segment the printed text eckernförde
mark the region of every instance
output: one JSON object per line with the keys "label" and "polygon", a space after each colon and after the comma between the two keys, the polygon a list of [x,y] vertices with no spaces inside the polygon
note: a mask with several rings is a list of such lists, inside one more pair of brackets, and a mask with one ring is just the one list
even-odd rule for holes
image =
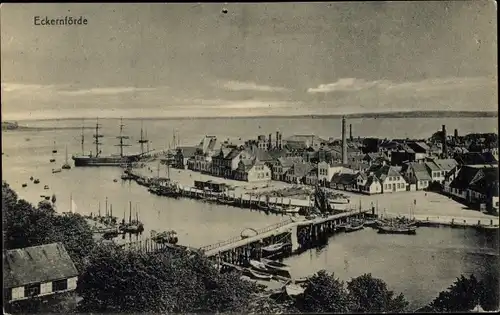
{"label": "printed text eckernf\u00f6rde", "polygon": [[34,25],[39,26],[53,26],[82,25],[86,25],[88,24],[88,20],[82,16],[78,17],[67,16],[55,18],[50,18],[47,16],[44,17],[36,16],[34,18]]}

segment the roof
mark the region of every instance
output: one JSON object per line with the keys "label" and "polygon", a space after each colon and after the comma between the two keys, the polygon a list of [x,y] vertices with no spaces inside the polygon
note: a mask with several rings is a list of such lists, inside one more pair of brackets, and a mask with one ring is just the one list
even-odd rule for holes
{"label": "roof", "polygon": [[278,158],[287,157],[285,156],[289,153],[288,150],[284,149],[279,150],[275,149],[268,151],[268,154],[272,157],[276,159]]}
{"label": "roof", "polygon": [[385,166],[382,166],[377,169],[373,169],[373,170],[375,174],[374,175],[379,179],[383,181],[386,177],[393,176],[401,176],[401,175],[395,167],[387,165],[383,165]]}
{"label": "roof", "polygon": [[309,142],[313,141],[314,143],[318,143],[318,144],[323,142],[326,143],[327,141],[317,136],[312,134],[313,135],[294,135],[289,137],[285,139],[286,142],[290,141],[291,142],[304,142],[309,141]]}
{"label": "roof", "polygon": [[306,176],[313,167],[311,164],[307,163],[304,163],[300,162],[302,163],[294,163],[292,167],[293,168],[294,176],[299,177],[301,177]]}
{"label": "roof", "polygon": [[256,163],[255,159],[243,159],[242,161],[241,159],[238,165],[238,170],[242,170],[246,172],[253,168],[253,165],[254,167]]}
{"label": "roof", "polygon": [[423,163],[410,162],[409,165],[409,166],[413,171],[416,179],[420,181],[423,180],[432,180],[431,176],[430,176],[428,171],[426,167]]}
{"label": "roof", "polygon": [[268,161],[272,161],[273,159],[273,157],[264,150],[261,149],[254,145],[252,145],[249,150],[259,161],[267,162]]}
{"label": "roof", "polygon": [[375,182],[379,182],[381,181],[377,178],[378,177],[374,175],[370,175],[369,177],[368,175],[366,186],[369,186]]}
{"label": "roof", "polygon": [[4,274],[3,278],[4,284],[4,288],[10,288],[23,286],[29,284],[66,279],[77,276],[78,272],[74,264],[62,243],[54,243],[43,245],[17,249],[8,250],[3,254],[4,270]]}
{"label": "roof", "polygon": [[482,153],[476,152],[468,152],[466,153],[460,153],[455,155],[455,158],[459,164],[465,165],[484,164],[495,164],[499,162],[491,152],[486,152]]}
{"label": "roof", "polygon": [[233,148],[224,158],[225,159],[231,160],[237,157],[243,150],[239,149],[237,149]]}
{"label": "roof", "polygon": [[410,142],[406,144],[415,152],[418,153],[425,153],[429,151],[430,149],[428,145],[423,142]]}
{"label": "roof", "polygon": [[457,161],[454,159],[437,159],[433,161],[443,170],[447,171],[451,170],[456,166],[458,165]]}
{"label": "roof", "polygon": [[425,166],[431,171],[440,171],[441,169],[438,164],[437,164],[433,161],[429,161],[431,162],[425,162]]}
{"label": "roof", "polygon": [[454,180],[450,183],[450,187],[453,188],[463,190],[467,189],[474,178],[478,173],[482,169],[475,167],[463,166],[460,170]]}
{"label": "roof", "polygon": [[336,173],[338,174],[334,174],[331,180],[332,183],[339,184],[347,185],[351,184],[357,180],[357,174],[341,173]]}
{"label": "roof", "polygon": [[499,187],[498,168],[484,168],[480,170],[472,180],[469,188],[474,191],[479,192],[486,195],[497,196],[498,198],[499,192],[498,193]]}
{"label": "roof", "polygon": [[291,167],[296,163],[300,163],[304,160],[300,157],[280,157],[282,158],[278,158],[278,160],[282,167]]}

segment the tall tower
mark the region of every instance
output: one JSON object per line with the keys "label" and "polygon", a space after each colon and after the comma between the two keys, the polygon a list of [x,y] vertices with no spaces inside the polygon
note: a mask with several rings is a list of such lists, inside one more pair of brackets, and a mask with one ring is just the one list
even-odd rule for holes
{"label": "tall tower", "polygon": [[342,118],[342,162],[343,164],[347,164],[347,150],[346,131],[346,120],[344,116]]}
{"label": "tall tower", "polygon": [[272,136],[271,132],[268,136],[268,141],[267,150],[272,150]]}
{"label": "tall tower", "polygon": [[442,141],[442,145],[443,157],[446,158],[447,156],[447,138],[446,129],[446,125],[442,125],[442,134],[443,138]]}
{"label": "tall tower", "polygon": [[276,134],[276,140],[275,149],[278,150],[279,150],[279,131],[277,131]]}
{"label": "tall tower", "polygon": [[353,124],[349,124],[349,138],[351,142],[353,140],[352,125]]}

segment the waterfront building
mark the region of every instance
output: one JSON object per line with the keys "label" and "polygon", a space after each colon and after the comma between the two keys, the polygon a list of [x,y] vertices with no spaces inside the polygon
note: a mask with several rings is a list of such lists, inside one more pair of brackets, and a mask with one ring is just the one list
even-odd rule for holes
{"label": "waterfront building", "polygon": [[429,185],[432,181],[432,179],[427,168],[424,164],[416,162],[409,162],[405,163],[402,169],[402,172],[410,186],[415,185],[415,190],[423,190],[429,187]]}
{"label": "waterfront building", "polygon": [[212,156],[217,152],[217,148],[220,147],[220,144],[215,136],[205,136],[197,147],[196,151],[193,157],[188,160],[188,168],[195,171],[206,173],[210,173],[212,168],[211,166],[212,162]]}
{"label": "waterfront building", "polygon": [[300,162],[302,163],[295,163],[286,171],[285,176],[285,181],[291,183],[297,184],[304,183],[305,181],[305,177],[314,167],[310,163],[304,162]]}
{"label": "waterfront building", "polygon": [[267,165],[263,162],[259,161],[255,158],[253,159],[244,159],[239,161],[238,166],[234,173],[234,179],[237,180],[251,182],[267,181],[271,180],[271,171]]}
{"label": "waterfront building", "polygon": [[215,176],[222,177],[230,178],[232,174],[231,162],[228,158],[229,154],[234,151],[238,151],[234,146],[233,148],[226,146],[220,148],[219,152],[212,157],[212,167],[211,174]]}
{"label": "waterfront building", "polygon": [[296,163],[302,163],[303,161],[302,157],[279,157],[281,158],[274,159],[272,165],[272,179],[274,180],[281,181],[285,181],[285,173]]}
{"label": "waterfront building", "polygon": [[358,173],[356,177],[357,187],[359,192],[366,194],[372,195],[373,194],[381,194],[382,192],[382,184],[380,180],[373,174],[371,174],[367,176],[366,175],[362,173]]}
{"label": "waterfront building", "polygon": [[426,167],[431,178],[432,182],[436,182],[443,183],[447,174],[456,167],[458,163],[453,159],[432,159],[424,163],[425,167]]}
{"label": "waterfront building", "polygon": [[318,168],[317,166],[313,166],[313,168],[306,174],[305,179],[305,184],[308,185],[314,186],[318,185],[319,181],[318,180]]}
{"label": "waterfront building", "polygon": [[4,284],[4,303],[9,302],[23,300],[71,291],[76,289],[78,276],[78,271],[62,243],[53,243],[44,245],[9,250],[5,251],[3,256],[4,272],[3,280]]}
{"label": "waterfront building", "polygon": [[197,148],[195,147],[191,147],[183,146],[177,148],[175,157],[174,158],[174,162],[173,167],[181,169],[185,169],[188,167],[188,163],[189,159],[193,159],[196,153]]}
{"label": "waterfront building", "polygon": [[399,192],[407,190],[407,182],[399,171],[396,167],[387,165],[381,166],[375,166],[369,170],[369,175],[375,175],[378,180],[379,180],[382,187],[381,189],[382,193]]}
{"label": "waterfront building", "polygon": [[488,210],[494,209],[498,210],[498,193],[499,189],[498,166],[496,165],[482,164],[484,165],[470,165],[462,166],[454,179],[449,186],[449,190],[451,195],[465,203],[473,207],[477,207],[484,204]]}
{"label": "waterfront building", "polygon": [[337,173],[333,175],[333,176],[330,183],[330,188],[335,189],[349,191],[354,191],[358,190],[357,182],[358,176],[358,174],[350,173]]}
{"label": "waterfront building", "polygon": [[346,165],[339,163],[333,163],[321,162],[317,164],[318,177],[318,181],[321,185],[326,186],[331,180],[334,175],[334,174],[343,173],[354,173],[354,170],[351,169]]}

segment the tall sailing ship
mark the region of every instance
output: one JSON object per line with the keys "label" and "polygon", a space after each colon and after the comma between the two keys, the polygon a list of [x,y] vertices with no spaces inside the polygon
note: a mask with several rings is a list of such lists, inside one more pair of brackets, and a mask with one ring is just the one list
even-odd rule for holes
{"label": "tall sailing ship", "polygon": [[[141,157],[145,152],[141,152],[140,154],[124,155],[123,148],[130,145],[123,142],[130,138],[123,135],[123,122],[121,119],[120,124],[120,135],[116,138],[120,141],[116,146],[120,147],[120,152],[121,153],[107,156],[101,156],[100,144],[101,145],[100,139],[104,136],[99,133],[100,125],[97,120],[95,130],[95,134],[93,135],[95,147],[95,155],[91,152],[87,155],[84,154],[84,140],[83,127],[82,130],[81,142],[82,148],[82,154],[72,156],[76,167],[89,166],[121,166],[130,164],[139,161]],[[142,138],[142,129],[141,131],[141,141],[147,141]]]}

